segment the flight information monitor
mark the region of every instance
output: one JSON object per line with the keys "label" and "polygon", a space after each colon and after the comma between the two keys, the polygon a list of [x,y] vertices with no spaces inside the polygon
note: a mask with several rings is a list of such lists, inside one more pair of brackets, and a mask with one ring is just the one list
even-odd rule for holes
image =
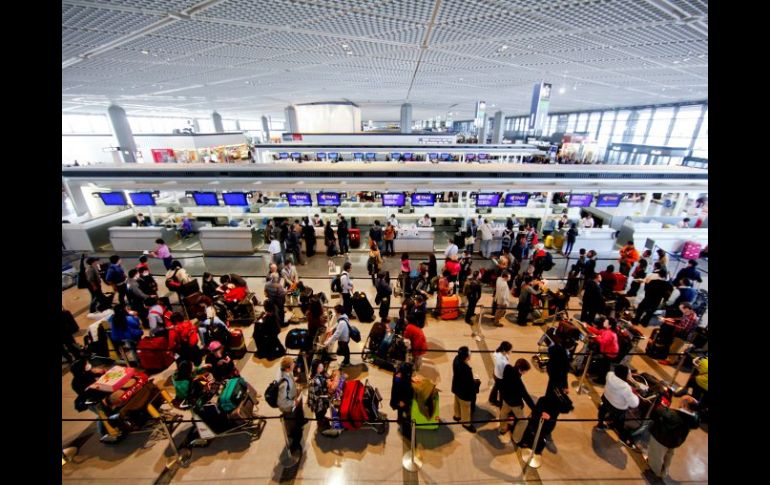
{"label": "flight information monitor", "polygon": [[242,192],[227,192],[222,194],[223,202],[228,206],[248,206],[247,194]]}
{"label": "flight information monitor", "polygon": [[476,207],[498,207],[501,196],[501,193],[479,193],[476,198]]}
{"label": "flight information monitor", "polygon": [[622,199],[623,194],[602,194],[597,197],[596,207],[618,207]]}
{"label": "flight information monitor", "polygon": [[405,195],[402,191],[402,193],[382,193],[382,206],[387,207],[403,207],[405,204]]}
{"label": "flight information monitor", "polygon": [[571,194],[569,200],[568,207],[589,207],[593,199],[593,194]]}
{"label": "flight information monitor", "polygon": [[429,193],[413,193],[411,196],[411,206],[435,206],[435,194]]}
{"label": "flight information monitor", "polygon": [[300,193],[289,193],[286,195],[289,205],[295,207],[307,206],[311,206],[312,202],[310,194],[302,192]]}
{"label": "flight information monitor", "polygon": [[340,206],[340,194],[335,192],[319,192],[317,195],[317,201],[319,206]]}
{"label": "flight information monitor", "polygon": [[127,205],[127,201],[124,192],[104,192],[99,194],[100,198],[101,198],[103,203],[108,206],[120,206]]}
{"label": "flight information monitor", "polygon": [[505,207],[526,207],[528,203],[529,195],[528,193],[510,193],[506,195],[504,203]]}
{"label": "flight information monitor", "polygon": [[135,206],[155,206],[156,204],[155,200],[151,192],[136,192],[134,193],[130,193],[129,195],[132,202]]}
{"label": "flight information monitor", "polygon": [[193,192],[193,198],[197,206],[218,206],[219,204],[217,198],[216,192]]}

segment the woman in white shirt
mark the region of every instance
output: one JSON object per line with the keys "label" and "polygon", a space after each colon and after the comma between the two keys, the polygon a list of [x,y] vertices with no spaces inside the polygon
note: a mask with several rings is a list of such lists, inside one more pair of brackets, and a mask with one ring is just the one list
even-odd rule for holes
{"label": "woman in white shirt", "polygon": [[583,228],[593,228],[594,224],[594,220],[590,214],[586,215],[582,220],[582,224]]}
{"label": "woman in white shirt", "polygon": [[505,367],[509,364],[509,354],[512,349],[512,344],[507,341],[502,341],[493,355],[494,367],[493,373],[494,377],[494,384],[490,392],[489,399],[490,403],[496,406],[500,406],[501,402],[500,395],[500,387],[502,383],[503,375]]}
{"label": "woman in white shirt", "polygon": [[425,216],[420,220],[419,225],[422,227],[432,227],[432,222],[430,217],[429,214],[425,214]]}

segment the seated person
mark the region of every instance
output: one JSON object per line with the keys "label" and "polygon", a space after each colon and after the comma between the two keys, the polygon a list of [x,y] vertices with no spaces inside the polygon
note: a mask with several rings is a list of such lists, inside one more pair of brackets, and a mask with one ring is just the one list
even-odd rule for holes
{"label": "seated person", "polygon": [[234,362],[225,350],[223,345],[219,341],[214,341],[209,344],[208,348],[209,352],[206,356],[204,368],[210,371],[214,377],[215,381],[220,382],[229,378],[238,376],[239,374]]}
{"label": "seated person", "polygon": [[[177,371],[172,375],[172,380],[175,390],[175,403],[181,404],[183,402],[191,403],[200,396],[200,389],[195,389],[193,382],[194,378],[199,375],[205,373],[203,366],[198,367],[188,360],[184,360],[177,363]],[[183,408],[188,406],[179,406]]]}
{"label": "seated person", "polygon": [[193,227],[192,216],[193,215],[189,214],[184,217],[180,226],[180,235],[183,239],[193,234]]}
{"label": "seated person", "polygon": [[138,213],[138,214],[130,219],[129,223],[132,224],[136,224],[136,226],[141,227],[149,226],[150,224],[150,220],[143,215],[142,213]]}
{"label": "seated person", "polygon": [[212,273],[208,272],[204,272],[203,277],[203,281],[202,290],[203,294],[214,300],[222,296],[223,292],[219,290],[220,285],[216,282]]}
{"label": "seated person", "polygon": [[217,316],[215,307],[210,306],[206,308],[206,319],[201,322],[198,328],[201,340],[205,345],[215,340],[219,341],[223,343],[227,342],[230,334],[226,324]]}
{"label": "seated person", "polygon": [[[679,305],[679,311],[682,316],[674,318],[666,317],[660,319],[662,323],[659,333],[659,339],[665,339],[664,341],[669,342],[669,352],[674,353],[680,353],[688,339],[689,335],[696,327],[700,319],[689,302],[684,302]],[[658,361],[665,365],[672,365],[676,363],[681,356],[671,356],[671,358]]]}

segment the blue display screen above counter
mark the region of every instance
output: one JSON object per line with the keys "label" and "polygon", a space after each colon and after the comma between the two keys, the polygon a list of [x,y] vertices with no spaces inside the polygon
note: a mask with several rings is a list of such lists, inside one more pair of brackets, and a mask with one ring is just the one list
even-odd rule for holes
{"label": "blue display screen above counter", "polygon": [[481,193],[477,194],[476,201],[476,207],[498,207],[499,203],[502,193]]}
{"label": "blue display screen above counter", "polygon": [[593,194],[571,194],[569,200],[568,207],[589,207],[593,199]]}
{"label": "blue display screen above counter", "polygon": [[278,154],[280,159],[288,159],[289,157],[289,156],[288,152],[279,152],[279,154]]}
{"label": "blue display screen above counter", "polygon": [[435,206],[435,194],[429,193],[413,193],[411,196],[411,206]]}
{"label": "blue display screen above counter", "polygon": [[326,153],[320,152],[316,154],[316,155],[319,160],[323,160],[326,159]]}
{"label": "blue display screen above counter", "polygon": [[311,206],[312,202],[310,194],[302,192],[303,193],[289,193],[286,195],[289,205],[294,207]]}
{"label": "blue display screen above counter", "polygon": [[217,198],[216,192],[193,192],[193,198],[197,206],[218,206],[219,204]]}
{"label": "blue display screen above counter", "polygon": [[403,207],[405,204],[405,193],[382,193],[382,206],[387,207]]}
{"label": "blue display screen above counter", "polygon": [[108,206],[120,206],[127,205],[127,201],[124,192],[103,192],[98,194],[104,204]]}
{"label": "blue display screen above counter", "polygon": [[392,160],[399,160],[401,155],[399,152],[391,152],[391,154],[390,155]]}
{"label": "blue display screen above counter", "polygon": [[134,193],[130,193],[129,195],[133,205],[138,206],[155,206],[156,204],[155,200],[151,192],[136,192]]}
{"label": "blue display screen above counter", "polygon": [[376,154],[372,152],[367,152],[365,155],[366,159],[369,160],[373,160],[376,158]]}
{"label": "blue display screen above counter", "polygon": [[510,193],[505,196],[504,207],[525,207],[528,205],[529,195],[528,193]]}
{"label": "blue display screen above counter", "polygon": [[226,206],[249,206],[246,193],[240,192],[226,192],[221,195]]}
{"label": "blue display screen above counter", "polygon": [[597,197],[596,207],[618,207],[623,197],[623,194],[602,194]]}
{"label": "blue display screen above counter", "polygon": [[354,155],[353,156],[354,160],[362,160],[364,155],[362,152],[356,152],[352,154]]}
{"label": "blue display screen above counter", "polygon": [[340,194],[331,192],[319,192],[317,195],[317,201],[319,206],[340,206]]}

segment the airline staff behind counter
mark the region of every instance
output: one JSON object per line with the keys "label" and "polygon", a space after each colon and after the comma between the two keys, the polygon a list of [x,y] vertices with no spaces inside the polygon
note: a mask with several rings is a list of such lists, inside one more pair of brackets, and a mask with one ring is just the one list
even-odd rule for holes
{"label": "airline staff behind counter", "polygon": [[432,222],[430,217],[429,214],[425,214],[424,216],[418,223],[420,227],[432,227]]}

